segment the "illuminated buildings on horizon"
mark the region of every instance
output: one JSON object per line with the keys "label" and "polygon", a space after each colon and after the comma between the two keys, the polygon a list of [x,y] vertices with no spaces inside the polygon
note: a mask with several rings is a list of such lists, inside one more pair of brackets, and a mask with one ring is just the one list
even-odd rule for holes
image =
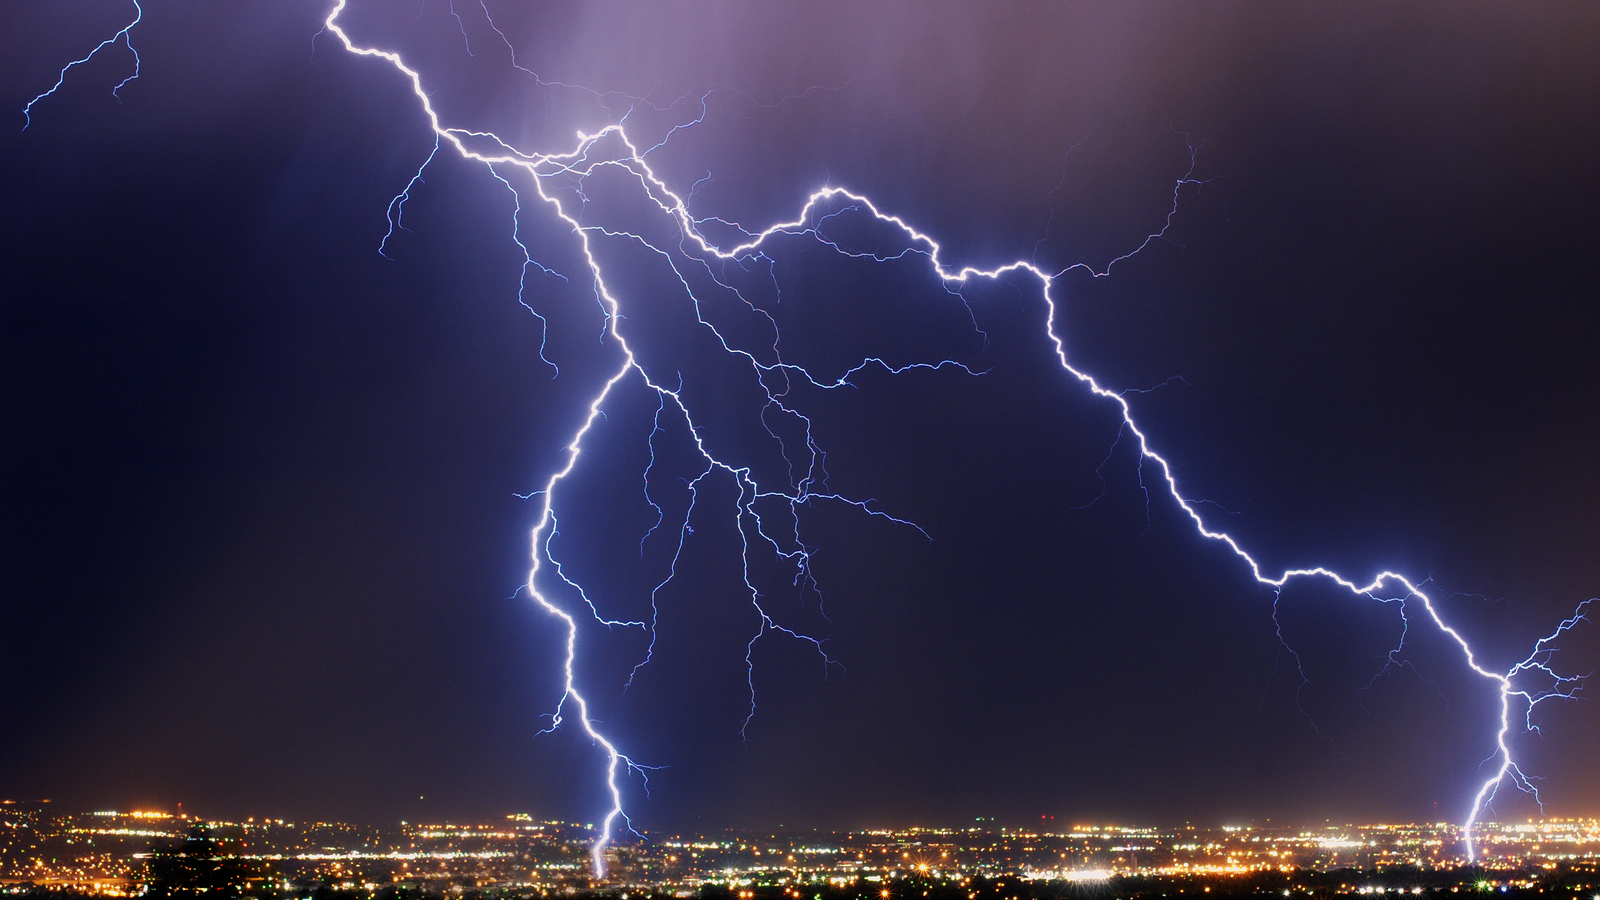
{"label": "illuminated buildings on horizon", "polygon": [[[647,867],[645,882],[686,884],[704,878],[742,884],[785,879],[796,881],[925,877],[944,879],[978,876],[1070,881],[1119,876],[1223,876],[1265,871],[1287,872],[1393,868],[1450,869],[1466,865],[1459,825],[1377,824],[1304,828],[1247,826],[1159,828],[1115,826],[1080,826],[1058,831],[980,827],[953,829],[918,828],[841,833],[737,833],[721,840],[656,838],[650,852],[640,853],[638,864]],[[1491,823],[1478,830],[1479,855],[1487,870],[1600,866],[1600,820],[1551,819],[1533,823]]]}
{"label": "illuminated buildings on horizon", "polygon": [[[255,819],[229,823],[154,812],[55,814],[38,805],[0,803],[0,890],[23,885],[68,886],[103,895],[139,893],[152,853],[181,841],[195,826],[205,828],[227,856],[249,862],[263,887],[278,893],[309,893],[319,887],[372,892],[399,885],[445,894],[481,890],[568,893],[600,886],[688,894],[708,883],[737,887],[788,885],[839,886],[913,878],[945,883],[1014,878],[1032,881],[1077,882],[1124,878],[1224,879],[1262,873],[1429,871],[1453,870],[1466,865],[1459,826],[1448,824],[1200,827],[1077,826],[1062,830],[1003,829],[987,822],[968,828],[917,828],[839,832],[789,830],[729,831],[703,835],[650,834],[613,849],[611,877],[604,883],[591,880],[587,858],[593,828],[517,815],[493,824],[415,824],[376,826]],[[1588,889],[1600,889],[1600,819],[1547,819],[1534,822],[1485,824],[1475,833],[1484,870],[1501,886],[1522,884],[1543,871],[1575,874]],[[1342,885],[1351,893],[1363,892],[1357,878]]]}

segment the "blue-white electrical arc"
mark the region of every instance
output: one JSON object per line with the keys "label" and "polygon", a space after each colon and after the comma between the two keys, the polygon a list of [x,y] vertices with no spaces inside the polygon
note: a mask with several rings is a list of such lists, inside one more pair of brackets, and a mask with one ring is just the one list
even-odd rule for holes
{"label": "blue-white electrical arc", "polygon": [[[959,292],[967,283],[1012,278],[1034,282],[1043,299],[1043,328],[1061,372],[1110,405],[1121,418],[1120,433],[1136,440],[1141,465],[1153,465],[1172,501],[1203,539],[1222,545],[1273,595],[1294,579],[1318,579],[1378,602],[1396,604],[1408,629],[1407,609],[1415,610],[1457,649],[1463,665],[1494,688],[1499,700],[1498,728],[1493,735],[1489,775],[1476,787],[1462,820],[1467,856],[1477,858],[1471,831],[1500,787],[1508,784],[1538,797],[1538,787],[1519,766],[1509,741],[1516,732],[1537,731],[1532,712],[1548,700],[1574,698],[1588,676],[1562,674],[1552,667],[1553,640],[1580,624],[1599,599],[1586,600],[1506,671],[1489,668],[1459,629],[1447,622],[1420,581],[1386,570],[1363,582],[1317,564],[1271,574],[1232,535],[1209,526],[1194,500],[1183,495],[1168,459],[1152,447],[1127,398],[1072,363],[1057,325],[1057,280],[1074,269],[1099,278],[1166,235],[1183,188],[1199,184],[1191,169],[1177,179],[1163,226],[1127,252],[1096,269],[1080,263],[1055,272],[1023,259],[986,269],[945,264],[938,241],[864,195],[835,185],[814,190],[793,219],[754,230],[724,220],[695,218],[686,199],[657,174],[646,158],[679,131],[705,119],[704,98],[697,119],[679,124],[642,151],[629,134],[626,115],[558,152],[525,152],[493,133],[447,126],[424,88],[422,75],[395,52],[359,45],[339,23],[349,0],[336,0],[322,24],[347,52],[383,62],[408,82],[435,140],[422,168],[388,206],[390,232],[379,247],[383,251],[398,225],[411,189],[442,147],[485,167],[515,199],[511,238],[524,256],[518,295],[526,307],[528,269],[570,280],[535,261],[521,235],[523,189],[510,181],[519,178],[576,239],[605,318],[605,338],[620,352],[621,362],[590,400],[581,424],[564,447],[564,462],[530,498],[538,500],[527,593],[542,609],[562,622],[565,632],[562,693],[550,715],[550,729],[574,721],[604,756],[609,805],[590,855],[596,873],[605,874],[607,849],[627,821],[622,797],[626,777],[646,772],[597,726],[577,675],[579,618],[648,631],[651,646],[632,674],[648,663],[655,644],[655,594],[650,619],[623,620],[606,617],[580,584],[563,573],[552,547],[562,486],[576,469],[613,392],[625,383],[640,383],[657,397],[652,441],[666,412],[685,428],[700,459],[701,472],[687,482],[692,513],[703,478],[730,478],[738,498],[730,513],[742,547],[744,589],[758,624],[744,653],[751,695],[745,726],[756,712],[752,654],[755,643],[773,632],[806,643],[830,665],[823,640],[783,624],[765,607],[750,568],[753,544],[787,567],[797,583],[811,583],[810,550],[800,535],[799,510],[818,504],[840,504],[904,528],[922,531],[914,522],[828,488],[824,450],[813,440],[811,420],[786,399],[795,378],[820,391],[853,386],[852,378],[869,367],[890,373],[951,368],[977,377],[982,371],[952,358],[899,362],[866,356],[840,373],[820,374],[782,359],[776,319],[716,276],[712,263],[751,263],[777,238],[806,237],[838,254],[881,262],[919,257],[946,291],[965,304]],[[625,304],[593,247],[596,237],[628,240],[665,261],[700,325],[709,330],[722,350],[746,366],[767,396],[760,420],[790,468],[786,483],[774,485],[756,478],[752,464],[722,457],[709,447],[679,384],[653,377],[629,343]],[[665,249],[639,234],[588,223],[556,186],[581,184],[599,171],[625,173],[660,214],[673,222],[677,244]],[[772,344],[750,351],[727,339],[702,313],[686,264],[767,320]],[[133,71],[112,89],[117,95],[140,75],[141,61],[131,35],[145,9],[134,0],[132,20],[85,55],[63,66],[54,84],[25,104],[24,129],[33,124],[35,108],[62,88],[72,70],[119,43],[133,55]],[[824,234],[825,223],[848,210],[896,234],[902,245],[892,253],[848,247]],[[582,609],[561,604],[550,592],[552,579],[581,600]],[[799,434],[797,449],[766,421],[769,414]],[[706,235],[708,223],[738,238],[721,244]],[[687,513],[678,525],[677,548],[680,555],[690,527]],[[675,558],[657,593],[677,574]],[[647,539],[665,522],[659,518]]]}

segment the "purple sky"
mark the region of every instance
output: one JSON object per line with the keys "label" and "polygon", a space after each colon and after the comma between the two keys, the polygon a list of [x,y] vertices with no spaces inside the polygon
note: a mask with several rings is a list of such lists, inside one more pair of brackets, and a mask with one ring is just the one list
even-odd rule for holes
{"label": "purple sky", "polygon": [[[480,168],[440,154],[383,259],[384,210],[432,148],[412,96],[389,67],[349,56],[319,29],[323,4],[151,3],[134,37],[144,74],[112,99],[132,57],[109,49],[2,139],[0,341],[5,527],[0,619],[0,795],[88,807],[183,804],[201,813],[389,820],[533,813],[588,822],[601,810],[595,753],[571,731],[535,737],[556,697],[560,631],[514,590],[525,576],[534,506],[513,496],[542,486],[613,355],[589,284],[530,275],[528,300],[552,323],[544,366],[539,322],[518,304],[509,194]],[[1386,567],[1433,579],[1447,614],[1503,668],[1600,585],[1594,209],[1600,208],[1599,15],[1591,5],[1313,5],[687,6],[487,4],[526,68],[610,95],[542,85],[516,69],[478,4],[435,1],[381,11],[356,2],[345,21],[357,40],[405,52],[450,120],[547,151],[623,116],[640,136],[706,116],[650,158],[706,214],[757,226],[788,217],[823,183],[860,190],[944,242],[949,262],[1102,266],[1162,226],[1176,180],[1196,163],[1168,235],[1106,278],[1062,277],[1060,330],[1076,365],[1134,396],[1135,411],[1192,496],[1270,568],[1327,563],[1362,578]],[[609,734],[658,773],[628,800],[641,826],[952,824],[991,814],[1006,820],[1460,819],[1487,754],[1493,699],[1437,637],[1414,627],[1403,665],[1373,682],[1400,630],[1394,610],[1307,585],[1285,592],[1278,617],[1307,681],[1275,637],[1271,597],[1158,496],[1148,504],[1109,407],[1075,387],[1048,357],[1039,294],[1021,282],[968,292],[987,348],[915,266],[862,271],[794,245],[780,251],[786,353],[809,360],[947,346],[990,374],[876,377],[815,407],[834,487],[916,521],[933,537],[832,510],[809,523],[823,594],[781,599],[845,667],[827,675],[802,643],[763,639],[755,654],[760,711],[741,741],[749,616],[727,518],[699,520],[663,607],[657,661],[623,694],[638,635],[586,631],[586,673]],[[652,518],[640,487],[654,400],[621,394],[563,516],[562,557],[621,614],[642,610],[664,560],[636,548]],[[21,7],[0,34],[0,108],[17,110],[132,12],[120,3],[82,2]],[[649,261],[613,250],[643,349],[700,382],[731,443],[748,438],[745,399],[696,346],[678,297]],[[1547,708],[1546,735],[1518,745],[1557,814],[1600,814],[1593,704]],[[582,265],[557,222],[530,211],[521,233],[542,263],[576,276]],[[620,186],[597,185],[593,214],[623,224],[647,221]],[[1593,627],[1562,644],[1569,671],[1597,668]],[[733,502],[727,484],[708,487],[707,508]]]}

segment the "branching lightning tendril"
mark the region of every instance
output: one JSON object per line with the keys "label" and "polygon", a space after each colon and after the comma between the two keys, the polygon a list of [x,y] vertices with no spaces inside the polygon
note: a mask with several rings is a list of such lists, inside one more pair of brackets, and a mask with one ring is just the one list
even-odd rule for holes
{"label": "branching lightning tendril", "polygon": [[142,60],[133,45],[130,33],[142,20],[144,11],[138,0],[131,0],[135,10],[134,18],[114,34],[97,45],[84,56],[74,60],[62,67],[57,80],[49,89],[36,96],[23,107],[24,132],[32,122],[31,114],[35,106],[61,89],[72,69],[89,62],[103,50],[120,42],[127,47],[134,60],[134,71],[113,87],[112,94],[120,99],[120,90],[139,77]]}
{"label": "branching lightning tendril", "polygon": [[[651,643],[626,684],[652,661],[658,594],[674,578],[705,479],[719,474],[730,478],[737,492],[732,515],[744,557],[743,586],[758,621],[744,653],[751,701],[744,725],[756,714],[753,648],[771,632],[808,644],[827,668],[835,665],[820,639],[783,624],[765,607],[749,564],[756,544],[790,567],[796,584],[812,586],[810,550],[800,537],[799,510],[831,502],[920,532],[918,525],[828,488],[824,453],[813,439],[810,419],[785,400],[796,379],[822,391],[848,387],[859,372],[873,366],[890,373],[947,369],[983,374],[953,359],[895,364],[867,356],[837,377],[820,377],[781,358],[776,319],[746,299],[745,305],[769,321],[773,343],[759,354],[733,346],[701,312],[700,299],[679,259],[641,235],[586,223],[551,186],[562,181],[582,203],[584,180],[603,170],[625,172],[676,228],[681,256],[697,265],[719,288],[742,300],[743,296],[714,273],[712,261],[744,266],[766,260],[765,247],[780,236],[806,236],[842,255],[883,262],[921,256],[947,292],[971,309],[960,288],[975,280],[1025,279],[1036,283],[1045,303],[1044,327],[1061,370],[1120,414],[1116,441],[1135,440],[1141,468],[1152,465],[1171,499],[1203,538],[1222,545],[1274,594],[1273,622],[1278,594],[1293,579],[1321,579],[1362,597],[1398,607],[1403,625],[1399,644],[1386,658],[1384,670],[1406,664],[1397,658],[1417,611],[1458,648],[1465,665],[1495,688],[1499,702],[1499,726],[1487,761],[1493,770],[1477,789],[1462,823],[1468,858],[1477,858],[1471,832],[1500,787],[1508,783],[1538,798],[1537,786],[1515,761],[1509,741],[1514,731],[1538,732],[1533,710],[1548,700],[1574,698],[1588,676],[1560,674],[1551,666],[1555,640],[1581,622],[1600,599],[1586,600],[1506,672],[1487,669],[1465,637],[1442,617],[1433,598],[1400,572],[1383,571],[1364,584],[1325,567],[1313,566],[1269,574],[1230,534],[1209,528],[1196,501],[1182,495],[1168,459],[1155,450],[1134,417],[1128,391],[1112,390],[1072,364],[1057,328],[1056,280],[1075,268],[1097,277],[1167,236],[1182,190],[1197,185],[1192,144],[1189,170],[1174,182],[1172,204],[1160,229],[1147,235],[1136,247],[1096,269],[1082,262],[1052,273],[1032,259],[986,269],[945,265],[938,242],[862,194],[831,185],[812,192],[795,218],[755,232],[725,220],[692,216],[687,201],[656,175],[646,158],[680,130],[700,123],[707,115],[706,97],[701,95],[697,117],[675,126],[655,144],[640,151],[626,129],[627,114],[594,134],[579,134],[574,148],[560,153],[524,153],[494,134],[446,126],[424,89],[421,75],[394,52],[358,45],[338,22],[348,0],[337,0],[322,24],[350,54],[384,61],[407,80],[434,135],[434,148],[388,208],[389,229],[378,249],[383,253],[401,224],[405,203],[440,149],[447,145],[464,159],[481,164],[515,199],[511,237],[523,256],[517,299],[546,325],[526,299],[529,269],[565,281],[569,278],[536,262],[521,235],[522,191],[512,180],[527,184],[577,240],[604,318],[603,338],[620,350],[623,361],[591,398],[581,424],[564,447],[564,462],[539,489],[521,497],[538,499],[531,569],[525,586],[534,602],[565,625],[564,682],[547,731],[574,720],[605,758],[609,806],[590,854],[595,872],[604,875],[607,849],[619,827],[627,827],[622,788],[628,775],[646,776],[646,770],[597,727],[576,674],[580,614],[559,604],[541,584],[552,577],[578,596],[594,620],[604,626],[645,630]],[[576,580],[565,575],[551,545],[558,533],[556,506],[559,490],[575,469],[610,397],[628,380],[637,380],[658,397],[649,440],[653,468],[656,439],[673,419],[686,428],[703,469],[687,483],[688,501],[667,575],[651,592],[649,621],[607,618]],[[722,458],[709,447],[684,395],[681,375],[675,387],[649,373],[627,341],[623,305],[593,247],[600,237],[630,241],[665,260],[694,308],[697,322],[711,331],[723,350],[747,364],[768,396],[760,420],[790,467],[788,483],[778,488],[757,481],[751,466]],[[827,237],[822,230],[830,218],[852,210],[897,233],[905,245],[893,254],[852,249]],[[144,14],[136,0],[134,19],[87,54],[63,67],[55,84],[23,107],[27,123],[35,106],[62,87],[70,71],[119,41],[134,53],[135,70],[112,93],[138,77],[140,61],[128,35]],[[768,418],[798,427],[804,448],[795,456]],[[658,516],[639,546],[666,525],[666,512],[652,497],[647,467],[644,497]],[[546,86],[555,85],[517,63],[510,42],[480,2],[488,25],[512,51],[512,64]],[[740,236],[737,242],[722,246],[705,236],[708,223]],[[464,22],[453,1],[449,7],[471,52]],[[1526,687],[1521,676],[1536,676],[1541,687]],[[786,509],[781,527],[769,510]],[[1299,656],[1285,643],[1284,648],[1299,667]]]}

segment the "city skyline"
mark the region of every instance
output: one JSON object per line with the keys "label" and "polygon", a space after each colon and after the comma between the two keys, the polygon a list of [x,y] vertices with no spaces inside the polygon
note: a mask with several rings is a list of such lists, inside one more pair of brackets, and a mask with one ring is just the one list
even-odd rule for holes
{"label": "city skyline", "polygon": [[1406,886],[1491,882],[1526,887],[1553,876],[1577,880],[1571,890],[1600,888],[1600,819],[1567,819],[1489,824],[1484,833],[1485,854],[1474,863],[1465,858],[1461,827],[1451,823],[1177,826],[1086,824],[1003,827],[984,820],[953,827],[920,826],[843,831],[827,829],[719,830],[710,832],[633,835],[606,850],[610,866],[600,874],[587,865],[596,827],[516,813],[488,823],[387,823],[293,822],[261,816],[229,821],[151,811],[50,812],[42,805],[0,801],[0,884],[75,886],[111,893],[131,891],[150,878],[145,862],[201,835],[229,858],[269,865],[250,877],[264,890],[306,890],[319,884],[374,891],[399,883],[423,888],[551,890],[605,884],[697,893],[707,885],[851,884],[918,877],[946,882],[1013,877],[1044,883],[1099,881],[1121,877],[1236,878],[1262,873],[1343,876],[1340,893],[1392,892],[1398,880]]}

